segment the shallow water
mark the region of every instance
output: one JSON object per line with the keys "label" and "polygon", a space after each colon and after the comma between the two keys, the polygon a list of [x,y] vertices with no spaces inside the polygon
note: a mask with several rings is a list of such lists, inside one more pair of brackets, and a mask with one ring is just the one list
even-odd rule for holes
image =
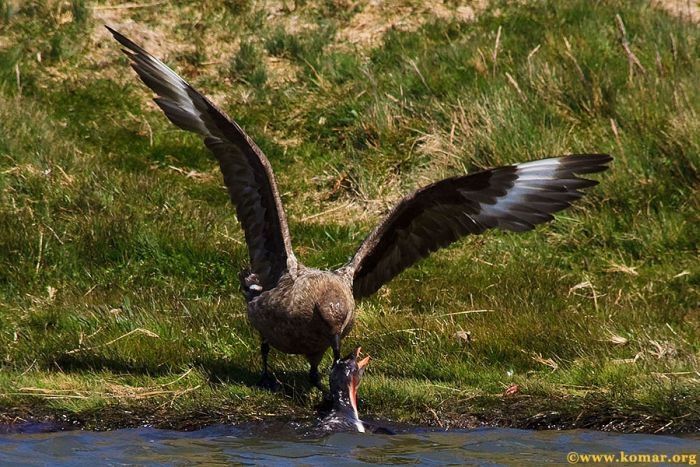
{"label": "shallow water", "polygon": [[[582,430],[564,431],[534,431],[492,428],[443,432],[435,431],[415,431],[392,436],[348,433],[339,433],[315,439],[297,435],[293,428],[261,427],[244,429],[225,426],[216,426],[192,432],[181,432],[144,428],[119,430],[107,432],[70,431],[47,433],[17,433],[0,435],[0,464],[47,465],[156,464],[187,465],[200,463],[209,465],[234,463],[276,465],[300,464],[304,465],[409,464],[473,464],[481,465],[566,464],[569,453],[586,454],[606,454],[630,456],[646,454],[686,456],[684,464],[691,465],[700,458],[700,436],[694,435],[681,437],[608,433]],[[29,431],[40,431],[41,427],[29,427]]]}

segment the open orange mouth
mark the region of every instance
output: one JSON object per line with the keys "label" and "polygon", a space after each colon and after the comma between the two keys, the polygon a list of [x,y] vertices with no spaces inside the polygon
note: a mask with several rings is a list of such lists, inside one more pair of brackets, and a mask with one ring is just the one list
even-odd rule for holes
{"label": "open orange mouth", "polygon": [[[371,358],[368,354],[366,357],[358,362],[357,361],[358,368],[362,370],[363,368],[367,366]],[[361,347],[357,347],[355,355],[355,359],[359,358],[361,351]]]}
{"label": "open orange mouth", "polygon": [[[357,392],[360,382],[360,374],[364,368],[368,365],[371,358],[368,354],[364,359],[357,361],[356,366],[357,364],[358,371],[353,374],[350,379],[349,384],[349,388],[350,401],[352,406],[357,414]],[[354,358],[356,361],[359,357],[361,352],[361,347],[357,347]]]}

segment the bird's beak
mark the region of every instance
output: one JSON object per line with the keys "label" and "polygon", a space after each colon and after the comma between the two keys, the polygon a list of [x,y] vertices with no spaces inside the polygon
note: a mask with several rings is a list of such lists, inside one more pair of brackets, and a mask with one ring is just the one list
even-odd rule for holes
{"label": "bird's beak", "polygon": [[[360,370],[364,369],[368,364],[371,359],[371,358],[368,354],[364,359],[357,361],[357,365]],[[361,347],[357,347],[355,357],[356,361],[359,357],[361,352]]]}
{"label": "bird's beak", "polygon": [[[348,386],[351,404],[354,410],[357,416],[357,391],[359,386],[360,380],[360,376],[357,374],[353,374],[350,379]],[[370,360],[370,355],[366,356],[363,360],[357,361],[360,355],[361,351],[361,347],[358,347],[355,352],[354,358],[357,362],[357,366],[360,374],[368,364]]]}

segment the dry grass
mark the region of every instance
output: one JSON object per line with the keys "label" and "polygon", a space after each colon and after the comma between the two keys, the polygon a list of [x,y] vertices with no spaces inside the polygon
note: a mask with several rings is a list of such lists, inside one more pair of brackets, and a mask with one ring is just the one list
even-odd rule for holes
{"label": "dry grass", "polygon": [[686,21],[689,21],[695,23],[700,22],[700,4],[694,0],[651,0],[652,6],[662,9]]}
{"label": "dry grass", "polygon": [[379,45],[387,31],[393,30],[404,31],[414,31],[427,22],[437,20],[467,22],[474,20],[477,14],[486,7],[486,1],[476,1],[454,7],[440,2],[415,2],[366,0],[353,5],[353,9],[358,10],[351,18],[346,25],[339,30],[336,36],[336,46],[343,48],[351,47],[359,51],[370,49]]}

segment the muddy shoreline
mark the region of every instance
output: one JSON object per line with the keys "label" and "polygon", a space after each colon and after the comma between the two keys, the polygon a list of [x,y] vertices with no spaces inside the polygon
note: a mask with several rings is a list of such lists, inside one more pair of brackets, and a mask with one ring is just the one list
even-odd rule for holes
{"label": "muddy shoreline", "polygon": [[[533,402],[532,398],[522,397],[500,402],[497,407],[461,412],[437,412],[431,409],[408,417],[394,418],[389,414],[363,413],[363,419],[407,430],[424,429],[465,429],[488,427],[546,430],[590,429],[617,433],[676,434],[700,433],[700,414],[690,413],[671,418],[655,415],[646,410],[619,411],[602,401],[577,401],[567,407],[549,403],[549,409],[544,408],[544,401]],[[147,426],[162,429],[191,431],[214,425],[228,425],[243,427],[271,424],[279,425],[312,426],[316,420],[316,412],[304,408],[283,410],[278,414],[243,413],[230,403],[224,403],[218,408],[206,407],[196,410],[179,411],[175,408],[154,404],[135,405],[115,403],[108,404],[96,409],[73,412],[53,408],[42,403],[32,405],[26,404],[10,407],[0,407],[0,434],[32,432],[61,431],[78,429],[100,431]]]}

